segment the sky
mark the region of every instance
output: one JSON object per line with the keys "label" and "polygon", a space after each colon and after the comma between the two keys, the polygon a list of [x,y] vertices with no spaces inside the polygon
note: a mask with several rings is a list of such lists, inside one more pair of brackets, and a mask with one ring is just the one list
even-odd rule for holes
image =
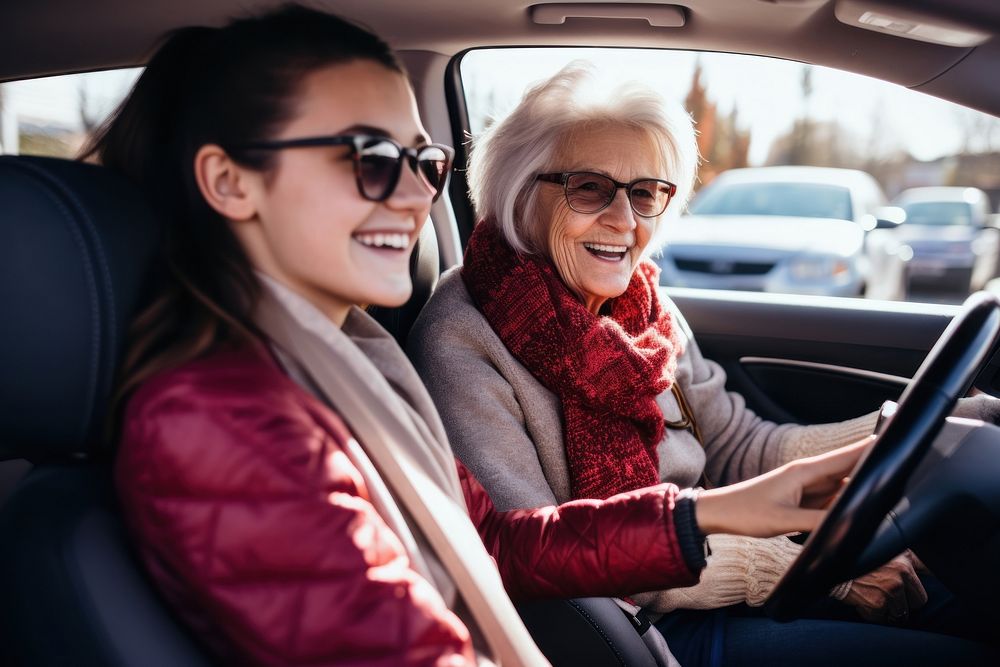
{"label": "sky", "polygon": [[[528,85],[550,75],[572,59],[591,59],[607,77],[640,79],[670,99],[681,102],[689,90],[696,62],[700,62],[710,98],[717,103],[720,114],[727,114],[736,106],[741,127],[751,130],[750,164],[762,164],[773,140],[786,132],[805,109],[801,88],[801,72],[806,65],[781,60],[726,54],[624,49],[499,49],[473,51],[464,58],[462,69],[475,134],[487,115],[505,114],[518,101]],[[882,81],[815,66],[808,115],[820,121],[835,120],[851,132],[860,146],[879,154],[901,147],[920,160],[930,160],[962,150],[964,141],[963,122],[968,124],[970,115],[983,116],[950,103]],[[72,129],[79,129],[80,88],[86,91],[90,115],[100,117],[109,112],[127,92],[141,70],[130,69],[2,84],[6,101],[22,121],[37,124],[49,123]],[[994,143],[1000,145],[1000,120],[992,119],[997,128]],[[991,148],[973,145],[974,150]]]}

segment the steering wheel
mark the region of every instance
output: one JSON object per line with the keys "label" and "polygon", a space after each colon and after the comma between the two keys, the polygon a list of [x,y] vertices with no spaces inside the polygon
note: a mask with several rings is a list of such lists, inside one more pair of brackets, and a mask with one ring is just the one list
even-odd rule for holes
{"label": "steering wheel", "polygon": [[766,604],[767,614],[778,620],[789,620],[799,617],[807,605],[841,582],[851,578],[866,548],[882,522],[903,496],[908,480],[926,454],[958,399],[966,393],[1000,337],[1000,299],[994,294],[979,292],[965,300],[962,311],[946,328],[899,399],[898,409],[871,449],[855,468],[850,481],[837,497],[823,522],[810,536],[799,555],[772,592]]}

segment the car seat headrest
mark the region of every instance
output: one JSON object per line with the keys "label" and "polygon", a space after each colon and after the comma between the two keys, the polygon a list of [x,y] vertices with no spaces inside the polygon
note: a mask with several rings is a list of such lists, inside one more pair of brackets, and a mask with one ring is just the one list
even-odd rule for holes
{"label": "car seat headrest", "polygon": [[405,351],[408,334],[421,310],[431,295],[436,286],[440,272],[439,249],[432,220],[427,220],[423,227],[410,259],[410,272],[413,288],[411,296],[404,305],[394,308],[375,306],[368,306],[368,312],[393,336]]}
{"label": "car seat headrest", "polygon": [[58,159],[0,156],[0,328],[0,459],[23,458],[33,461],[86,458],[100,441],[126,331],[146,272],[160,237],[160,224],[136,188],[120,176],[102,167]]}

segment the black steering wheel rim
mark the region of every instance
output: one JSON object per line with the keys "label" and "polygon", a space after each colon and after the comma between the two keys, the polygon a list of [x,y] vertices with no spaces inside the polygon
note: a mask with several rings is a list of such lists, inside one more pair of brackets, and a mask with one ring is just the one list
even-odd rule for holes
{"label": "black steering wheel rim", "polygon": [[852,474],[850,483],[841,491],[821,525],[810,535],[801,552],[772,592],[766,604],[769,615],[779,620],[790,620],[799,617],[806,606],[852,575],[853,568],[885,517],[903,496],[908,480],[926,454],[958,399],[967,392],[1000,337],[1000,299],[995,295],[981,291],[967,298],[960,314],[953,319],[929,353],[901,397],[896,414]]}

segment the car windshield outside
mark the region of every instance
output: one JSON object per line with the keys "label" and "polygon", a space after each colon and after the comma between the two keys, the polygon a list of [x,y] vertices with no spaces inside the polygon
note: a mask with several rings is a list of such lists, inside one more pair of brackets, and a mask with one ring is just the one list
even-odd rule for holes
{"label": "car windshield outside", "polygon": [[[671,224],[662,252],[654,253],[665,285],[841,296],[961,302],[968,293],[966,288],[929,296],[908,289],[914,251],[929,241],[872,232],[881,205],[904,192],[934,186],[977,188],[988,196],[986,216],[1000,204],[1000,119],[877,80],[830,69],[776,59],[718,53],[647,49],[565,48],[474,49],[461,58],[460,68],[472,135],[511,110],[529,86],[574,60],[587,60],[609,79],[631,78],[643,81],[686,109],[695,120],[702,159],[689,215]],[[141,69],[125,69],[0,83],[0,152],[75,157],[89,135],[125,95]],[[909,201],[906,227],[944,230],[971,223],[962,202]],[[1000,268],[1000,244],[977,244],[977,266]],[[762,170],[765,175],[751,183],[725,179],[736,172]],[[972,285],[989,285],[995,269],[983,269]],[[803,170],[829,168],[829,176],[802,176]],[[791,180],[777,173],[776,169],[795,169]],[[974,212],[972,227],[984,216]]]}
{"label": "car windshield outside", "polygon": [[[935,268],[921,250],[927,239],[886,232],[901,220],[885,204],[904,192],[931,187],[977,188],[987,194],[992,212],[1000,201],[1000,119],[876,79],[827,68],[769,58],[721,53],[647,49],[563,48],[472,49],[460,64],[472,136],[509,112],[528,88],[574,60],[588,60],[610,82],[632,79],[644,82],[690,113],[696,124],[701,157],[695,195],[686,214],[665,229],[663,247],[652,252],[666,286],[960,303],[975,287],[988,285],[1000,272],[1000,245],[977,240],[976,281],[933,282],[911,291],[910,274]],[[942,220],[939,227],[921,227],[943,236],[952,223]]]}
{"label": "car windshield outside", "polygon": [[972,224],[972,210],[969,204],[961,202],[916,202],[908,204],[903,207],[906,213],[906,223],[924,225],[961,225],[966,226]]}
{"label": "car windshield outside", "polygon": [[814,218],[831,218],[848,220],[853,218],[849,191],[843,187],[818,184],[790,183],[734,183],[727,186],[706,189],[695,200],[690,207],[691,214],[709,215],[792,216]]}
{"label": "car windshield outside", "polygon": [[143,68],[125,68],[112,70],[53,76],[12,82],[0,83],[0,154],[25,154],[72,158],[76,156],[90,135],[124,98],[141,72]]}

